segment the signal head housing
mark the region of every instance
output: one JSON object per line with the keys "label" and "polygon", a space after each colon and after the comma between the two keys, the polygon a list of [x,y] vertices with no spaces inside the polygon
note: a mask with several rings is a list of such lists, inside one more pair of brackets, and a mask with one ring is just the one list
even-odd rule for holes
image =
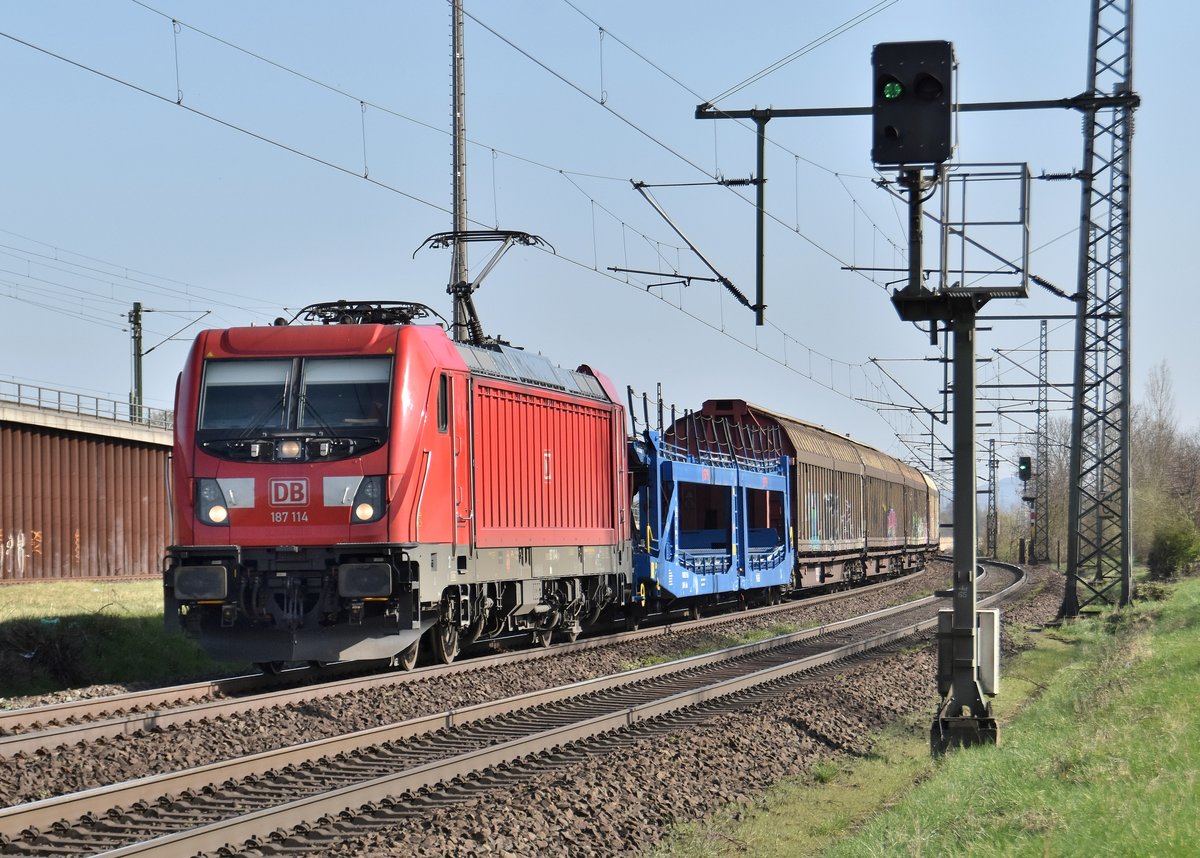
{"label": "signal head housing", "polygon": [[872,107],[873,123],[872,161],[879,166],[918,166],[939,164],[949,159],[952,151],[952,115],[953,111],[952,76],[954,61],[952,43],[944,41],[881,42],[872,51],[873,81]]}

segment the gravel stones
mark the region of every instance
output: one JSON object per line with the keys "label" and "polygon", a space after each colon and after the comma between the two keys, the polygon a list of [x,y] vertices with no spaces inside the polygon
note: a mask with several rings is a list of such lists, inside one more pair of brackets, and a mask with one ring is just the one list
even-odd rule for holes
{"label": "gravel stones", "polygon": [[[323,854],[434,855],[622,855],[639,852],[657,842],[673,824],[698,819],[728,804],[745,801],[775,782],[807,772],[814,763],[841,753],[864,754],[876,732],[901,713],[929,710],[935,705],[933,649],[931,643],[807,679],[799,689],[752,705],[732,714],[698,718],[694,729],[616,736],[561,768],[538,774],[516,765],[495,777],[507,787],[493,793],[471,794],[457,803],[413,797],[399,803],[396,818],[377,834],[336,836],[321,849]],[[702,647],[713,631],[675,632],[654,638],[541,660],[530,665],[509,665],[257,712],[236,719],[198,723],[160,733],[141,733],[78,747],[15,757],[0,767],[0,802],[7,805],[252,753],[611,673],[649,658]],[[853,599],[798,607],[793,623],[825,623],[898,601],[897,587]],[[1051,620],[1061,600],[1061,576],[1042,570],[1043,587],[1027,602],[1004,609],[1005,622],[1026,626]],[[782,622],[778,617],[734,620],[738,626],[769,627]],[[931,588],[928,579],[898,585],[914,592]]]}

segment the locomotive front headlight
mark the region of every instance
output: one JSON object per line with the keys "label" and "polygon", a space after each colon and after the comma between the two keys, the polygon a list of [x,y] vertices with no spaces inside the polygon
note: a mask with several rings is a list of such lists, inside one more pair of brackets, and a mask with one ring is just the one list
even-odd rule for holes
{"label": "locomotive front headlight", "polygon": [[203,523],[216,526],[228,526],[229,513],[227,500],[216,479],[202,478],[196,480],[196,515]]}
{"label": "locomotive front headlight", "polygon": [[384,476],[370,476],[363,478],[356,493],[352,506],[352,522],[357,523],[366,523],[376,521],[382,518],[385,509],[384,488]]}
{"label": "locomotive front headlight", "polygon": [[280,443],[278,447],[278,458],[283,459],[296,459],[300,457],[303,448],[301,442],[293,439],[294,440],[285,440]]}

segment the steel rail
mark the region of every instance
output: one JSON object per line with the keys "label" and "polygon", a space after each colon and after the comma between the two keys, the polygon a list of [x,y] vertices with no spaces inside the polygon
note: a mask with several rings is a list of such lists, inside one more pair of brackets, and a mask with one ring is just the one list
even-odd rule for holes
{"label": "steel rail", "polygon": [[[936,602],[936,597],[927,597],[907,604],[779,637],[633,671],[434,715],[229,761],[174,774],[161,775],[0,810],[0,834],[14,840],[31,827],[42,830],[58,825],[65,818],[74,819],[88,815],[102,815],[115,806],[129,807],[139,802],[152,802],[163,795],[195,791],[216,784],[373,747],[441,729],[471,723],[609,689],[632,685],[757,653],[829,634]],[[883,642],[880,638],[869,645],[876,646]]]}
{"label": "steel rail", "polygon": [[[323,817],[330,817],[405,793],[471,774],[615,731],[624,729],[757,686],[768,684],[886,645],[936,627],[936,616],[806,657],[618,711],[557,727],[457,756],[233,818],[162,836],[103,853],[106,858],[204,853],[224,849],[235,843],[264,842],[281,829],[289,830]],[[862,625],[868,615],[877,619],[935,601],[934,597],[865,615],[861,622],[843,621],[835,626]],[[1023,571],[1015,584],[979,601],[981,607],[994,602],[1023,585],[1026,581]],[[762,649],[762,644],[778,644],[796,635],[786,636],[745,646]]]}
{"label": "steel rail", "polygon": [[188,702],[220,694],[241,694],[263,684],[264,676],[254,674],[109,695],[74,700],[34,707],[0,710],[0,731],[11,733],[32,729],[48,729],[43,725],[58,724],[74,720],[92,719],[103,715]]}
{"label": "steel rail", "polygon": [[[0,760],[21,753],[149,730],[173,727],[200,718],[218,718],[296,702],[321,699],[371,688],[383,687],[556,656],[658,636],[674,631],[688,631],[753,617],[767,616],[860,595],[912,580],[907,576],[859,588],[731,614],[721,614],[696,620],[677,621],[633,631],[598,636],[552,646],[471,658],[448,665],[435,665],[404,672],[391,671],[366,677],[357,676],[250,695],[254,689],[286,682],[289,671],[278,677],[251,675],[74,701],[43,707],[0,711],[0,731],[12,734],[0,736]],[[241,696],[189,703],[216,694]]]}

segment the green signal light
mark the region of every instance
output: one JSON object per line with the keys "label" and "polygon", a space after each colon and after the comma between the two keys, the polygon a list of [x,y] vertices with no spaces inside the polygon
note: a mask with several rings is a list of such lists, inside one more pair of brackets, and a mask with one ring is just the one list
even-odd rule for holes
{"label": "green signal light", "polygon": [[884,83],[882,90],[883,99],[890,101],[900,98],[903,93],[903,86],[899,81],[891,80]]}

